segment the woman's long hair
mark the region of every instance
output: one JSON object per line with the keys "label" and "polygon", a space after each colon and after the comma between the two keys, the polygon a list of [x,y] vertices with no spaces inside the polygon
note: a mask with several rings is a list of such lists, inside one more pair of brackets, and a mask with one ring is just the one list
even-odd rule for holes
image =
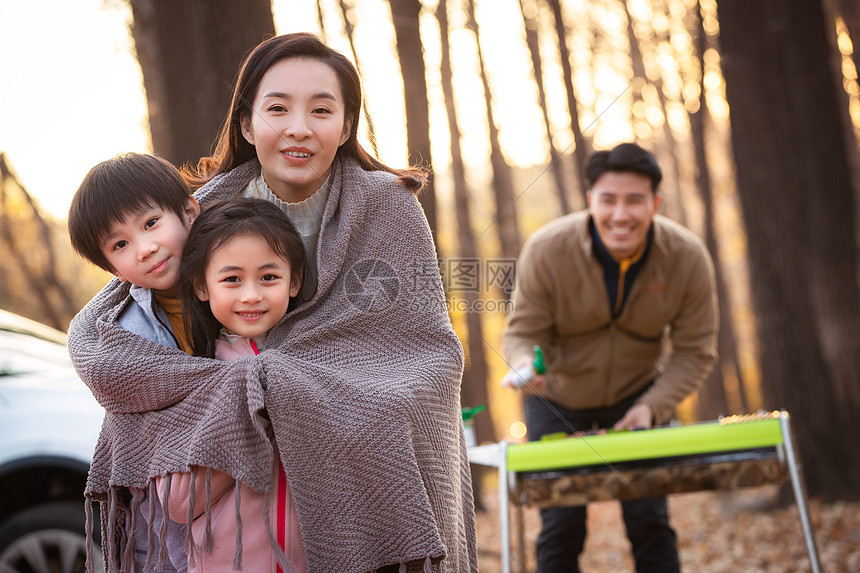
{"label": "woman's long hair", "polygon": [[215,143],[215,149],[212,155],[201,159],[196,168],[184,167],[183,174],[190,186],[196,189],[216,176],[231,170],[256,156],[256,149],[243,138],[241,123],[242,117],[251,117],[253,111],[252,107],[262,78],[272,65],[285,58],[310,58],[328,65],[337,75],[345,105],[345,120],[351,122],[349,137],[338,149],[336,157],[348,156],[354,158],[365,171],[380,170],[397,175],[406,187],[418,194],[427,182],[427,170],[422,167],[403,169],[391,168],[371,156],[358,142],[357,133],[362,99],[360,79],[356,69],[346,57],[329,47],[311,33],[294,33],[273,37],[262,42],[248,55],[239,72],[230,109]]}
{"label": "woman's long hair", "polygon": [[[301,285],[307,262],[307,258],[301,238],[293,224],[281,209],[269,201],[251,198],[240,198],[211,203],[201,213],[193,224],[188,236],[182,258],[180,274],[180,296],[186,332],[192,345],[194,355],[209,357],[215,357],[215,342],[222,326],[212,313],[209,302],[198,299],[197,292],[205,289],[205,273],[213,252],[233,237],[250,235],[262,237],[275,253],[290,263],[292,281],[297,281]],[[301,287],[298,294],[290,300],[291,309],[301,293]]]}

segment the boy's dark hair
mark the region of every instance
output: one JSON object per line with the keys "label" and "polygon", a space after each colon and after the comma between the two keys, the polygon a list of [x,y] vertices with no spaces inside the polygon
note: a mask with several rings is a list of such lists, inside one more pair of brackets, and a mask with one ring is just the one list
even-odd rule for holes
{"label": "boy's dark hair", "polygon": [[662,179],[662,172],[653,154],[633,143],[623,143],[608,151],[598,151],[591,156],[586,167],[586,180],[587,188],[592,188],[598,179],[607,172],[634,172],[648,177],[651,181],[652,191],[656,193],[658,185]]}
{"label": "boy's dark hair", "polygon": [[301,286],[307,262],[307,257],[301,237],[293,224],[281,208],[266,200],[251,198],[235,198],[211,203],[202,211],[193,224],[187,238],[181,263],[179,290],[186,331],[192,344],[194,354],[200,356],[215,357],[215,342],[222,326],[213,315],[208,301],[200,301],[196,293],[205,287],[205,273],[213,252],[233,237],[250,235],[262,237],[275,253],[289,262],[291,269],[291,280],[298,280],[300,287],[296,296],[291,300],[289,310],[293,307],[301,295]]}
{"label": "boy's dark hair", "polygon": [[164,159],[149,154],[125,153],[97,164],[87,174],[72,199],[68,219],[68,228],[72,246],[80,255],[108,272],[115,272],[102,252],[102,243],[114,224],[147,207],[155,206],[174,213],[182,219],[190,193],[190,189],[177,168]]}

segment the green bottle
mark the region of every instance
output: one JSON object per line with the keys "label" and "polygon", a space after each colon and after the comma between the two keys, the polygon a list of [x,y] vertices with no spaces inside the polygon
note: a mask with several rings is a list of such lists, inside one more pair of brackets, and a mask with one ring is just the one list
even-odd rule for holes
{"label": "green bottle", "polygon": [[530,382],[536,374],[544,374],[546,370],[543,353],[539,346],[535,345],[533,348],[535,357],[532,363],[515,370],[509,378],[513,387],[520,388]]}

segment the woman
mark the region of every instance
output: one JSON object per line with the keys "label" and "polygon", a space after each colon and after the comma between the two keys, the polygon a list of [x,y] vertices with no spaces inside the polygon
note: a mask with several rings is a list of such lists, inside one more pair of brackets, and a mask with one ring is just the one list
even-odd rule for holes
{"label": "woman", "polygon": [[350,62],[309,34],[292,34],[266,40],[251,53],[241,69],[230,110],[214,154],[187,176],[202,186],[195,196],[201,204],[242,195],[267,198],[284,208],[302,235],[309,255],[309,271],[302,290],[311,294],[270,332],[268,349],[257,357],[224,362],[191,357],[123,331],[113,320],[127,299],[127,288],[113,280],[74,320],[69,330],[69,348],[80,375],[109,412],[96,451],[86,495],[102,502],[102,522],[108,524],[106,557],[111,567],[118,566],[123,519],[135,509],[123,505],[123,487],[148,487],[154,477],[198,465],[215,468],[260,491],[269,489],[272,451],[263,427],[265,417],[271,422],[283,467],[297,505],[309,571],[362,573],[379,569],[455,572],[477,570],[472,495],[459,408],[459,387],[464,354],[447,317],[440,278],[417,280],[416,271],[436,258],[427,222],[413,193],[424,183],[420,172],[391,170],[365,153],[356,139],[361,97],[358,76]]}

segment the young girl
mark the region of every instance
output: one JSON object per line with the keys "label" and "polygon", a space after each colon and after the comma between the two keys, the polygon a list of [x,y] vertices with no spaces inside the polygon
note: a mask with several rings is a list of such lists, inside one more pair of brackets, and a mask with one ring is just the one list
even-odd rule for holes
{"label": "young girl", "polygon": [[[265,199],[283,209],[300,233],[309,258],[297,307],[268,333],[266,351],[255,357],[225,362],[194,357],[158,347],[115,326],[112,312],[126,303],[127,291],[113,282],[74,320],[69,332],[69,350],[82,377],[116,419],[97,448],[87,487],[87,496],[102,501],[102,523],[123,523],[122,487],[147,487],[154,477],[206,466],[220,470],[256,491],[271,490],[272,444],[254,423],[260,411],[267,413],[301,523],[301,533],[309,570],[346,573],[394,570],[457,573],[477,570],[474,507],[460,411],[460,387],[464,357],[446,309],[433,238],[415,194],[426,181],[422,170],[395,170],[370,157],[356,141],[362,94],[358,74],[349,60],[308,33],[268,38],[250,53],[239,72],[231,106],[213,154],[186,176],[199,188],[195,196],[203,207],[214,201],[250,197]],[[111,569],[120,561],[109,540],[106,555]],[[115,383],[118,370],[135,374],[126,383]]]}
{"label": "young girl", "polygon": [[306,257],[301,238],[289,218],[272,203],[257,199],[241,198],[236,200],[216,202],[207,207],[192,227],[187,239],[181,267],[180,294],[189,335],[195,355],[230,360],[240,355],[257,354],[265,347],[266,335],[282,318],[301,290],[301,281],[306,265]]}
{"label": "young girl", "polygon": [[[305,254],[300,237],[286,215],[272,203],[256,199],[239,199],[234,201],[211,204],[198,218],[188,235],[181,267],[180,293],[185,322],[196,355],[228,360],[258,354],[265,349],[267,334],[286,314],[290,304],[299,295],[305,264]],[[167,478],[156,478],[157,489],[173,521],[192,524],[186,531],[189,572],[224,572],[240,569],[257,572],[274,572],[282,550],[295,573],[304,573],[307,569],[297,513],[275,446],[272,480],[275,503],[270,505],[270,497],[247,487],[227,473],[210,468],[194,467],[193,472],[170,473],[170,485],[166,484]]]}

